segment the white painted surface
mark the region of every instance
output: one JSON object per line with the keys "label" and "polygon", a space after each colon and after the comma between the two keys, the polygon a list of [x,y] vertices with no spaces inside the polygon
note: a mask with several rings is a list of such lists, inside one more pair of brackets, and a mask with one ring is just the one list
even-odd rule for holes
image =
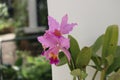
{"label": "white painted surface", "polygon": [[[66,14],[67,13],[69,17],[69,22],[76,22],[78,23],[78,27],[77,27],[70,33],[78,40],[80,47],[86,46],[90,46],[95,41],[97,37],[104,33],[107,26],[113,24],[118,24],[120,27],[120,0],[48,0],[48,5],[49,15],[54,16],[54,18],[55,18],[60,21],[62,16]],[[73,80],[71,79],[70,79],[69,71],[66,67],[60,67],[63,69],[57,68],[59,67],[52,66],[53,70],[53,80]],[[89,68],[87,68],[87,69],[89,76],[88,75],[87,80],[91,80],[91,77],[94,71]],[[96,80],[99,80],[99,76],[97,76]],[[119,45],[120,43],[120,38],[119,40]],[[120,28],[119,29],[120,31]]]}
{"label": "white painted surface", "polygon": [[34,28],[37,27],[37,19],[36,6],[36,0],[28,0],[28,10],[29,22],[29,26],[30,28]]}

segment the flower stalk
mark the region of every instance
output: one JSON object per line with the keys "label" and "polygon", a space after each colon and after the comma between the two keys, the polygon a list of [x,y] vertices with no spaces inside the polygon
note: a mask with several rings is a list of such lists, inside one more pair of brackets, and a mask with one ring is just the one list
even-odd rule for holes
{"label": "flower stalk", "polygon": [[95,78],[98,72],[98,70],[96,70],[92,78],[92,80],[95,80]]}

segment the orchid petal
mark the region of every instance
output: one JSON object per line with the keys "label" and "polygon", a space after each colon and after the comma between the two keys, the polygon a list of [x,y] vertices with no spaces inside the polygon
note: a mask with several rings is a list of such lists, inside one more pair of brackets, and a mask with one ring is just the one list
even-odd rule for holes
{"label": "orchid petal", "polygon": [[59,49],[56,47],[54,47],[50,49],[46,51],[45,51],[43,56],[45,56],[47,60],[50,60],[50,64],[55,64],[55,65],[59,63],[58,52],[59,54]]}
{"label": "orchid petal", "polygon": [[59,39],[60,45],[61,47],[65,47],[63,48],[69,49],[70,45],[70,40],[67,38],[62,37]]}
{"label": "orchid petal", "polygon": [[59,24],[53,17],[49,16],[48,17],[48,21],[49,29],[50,31],[54,31],[55,29],[59,28]]}
{"label": "orchid petal", "polygon": [[68,19],[68,15],[66,13],[65,17],[64,15],[61,22],[61,26],[63,26],[67,24]]}
{"label": "orchid petal", "polygon": [[60,50],[56,47],[52,47],[54,48],[51,48],[46,51],[44,51],[44,55],[42,56],[45,56],[48,60],[50,56],[50,55],[48,54],[53,53],[57,55],[58,55],[59,51]]}
{"label": "orchid petal", "polygon": [[63,16],[60,27],[60,30],[62,34],[66,34],[70,32],[71,30],[72,32],[73,27],[78,24],[74,23],[70,24],[66,23],[68,22],[68,15],[66,14],[67,15]]}
{"label": "orchid petal", "polygon": [[73,27],[77,25],[76,23],[71,23],[73,24],[65,24],[60,27],[60,30],[62,34],[68,34],[71,30],[72,32]]}
{"label": "orchid petal", "polygon": [[47,48],[49,46],[47,40],[46,42],[46,38],[43,37],[45,36],[41,36],[37,38],[40,43],[42,43],[43,46]]}
{"label": "orchid petal", "polygon": [[63,48],[61,50],[63,51],[67,58],[69,62],[70,62],[71,57],[70,54],[70,53],[67,49]]}
{"label": "orchid petal", "polygon": [[58,41],[57,37],[55,37],[52,33],[48,32],[47,32],[43,35],[45,36],[42,36],[38,37],[38,41],[41,43],[43,43],[41,44],[47,48],[48,47],[53,47],[57,45]]}

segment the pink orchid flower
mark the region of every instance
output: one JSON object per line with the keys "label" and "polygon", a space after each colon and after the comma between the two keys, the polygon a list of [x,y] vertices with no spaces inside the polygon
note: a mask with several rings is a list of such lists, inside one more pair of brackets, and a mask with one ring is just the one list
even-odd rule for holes
{"label": "pink orchid flower", "polygon": [[53,33],[47,32],[42,36],[38,37],[38,40],[41,44],[42,42],[42,45],[46,48],[44,49],[48,48],[48,50],[44,50],[43,55],[44,56],[49,60],[50,60],[50,63],[53,64],[58,64],[59,63],[59,59],[58,56],[60,51],[64,52],[68,59],[69,62],[70,60],[70,54],[68,50],[70,46],[69,41],[70,40],[62,36],[58,38],[59,37],[56,37]]}
{"label": "pink orchid flower", "polygon": [[64,34],[68,34],[71,30],[72,32],[73,27],[78,24],[74,23],[68,24],[68,18],[67,13],[66,15],[62,17],[62,20],[60,25],[59,22],[58,22],[53,18],[49,16],[48,15],[48,20],[49,30],[47,30],[51,32],[55,34],[54,35],[58,36],[62,36]]}
{"label": "pink orchid flower", "polygon": [[60,51],[64,52],[64,53],[68,59],[69,62],[70,60],[70,54],[68,50],[70,46],[69,39],[64,37],[63,34],[67,34],[72,30],[75,25],[78,25],[75,23],[68,24],[68,16],[66,15],[64,16],[63,17],[60,25],[54,18],[53,18],[49,16],[48,15],[48,20],[49,28],[45,33],[43,36],[38,37],[38,41],[41,43],[44,48],[43,55],[44,56],[49,60],[50,60],[50,63],[53,64],[58,64],[59,62],[59,58],[58,56]]}

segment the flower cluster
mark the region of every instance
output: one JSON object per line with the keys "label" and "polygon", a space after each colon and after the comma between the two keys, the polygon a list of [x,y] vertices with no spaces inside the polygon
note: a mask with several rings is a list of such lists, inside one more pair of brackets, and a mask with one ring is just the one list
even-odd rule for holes
{"label": "flower cluster", "polygon": [[71,30],[72,32],[73,27],[77,25],[78,24],[74,23],[69,24],[68,22],[68,18],[67,13],[66,15],[62,17],[62,19],[61,23],[57,22],[53,17],[49,16],[48,17],[48,21],[49,29],[47,30],[46,31],[44,35],[43,36],[39,36],[38,39],[38,40],[42,45],[44,48],[44,50],[42,54],[44,56],[49,60],[51,64],[55,64],[55,65],[59,63],[59,56],[58,58],[59,52],[63,51],[66,56],[69,62],[70,60],[70,53],[68,49],[70,48],[70,43],[68,38],[64,37],[64,34],[68,34]]}

